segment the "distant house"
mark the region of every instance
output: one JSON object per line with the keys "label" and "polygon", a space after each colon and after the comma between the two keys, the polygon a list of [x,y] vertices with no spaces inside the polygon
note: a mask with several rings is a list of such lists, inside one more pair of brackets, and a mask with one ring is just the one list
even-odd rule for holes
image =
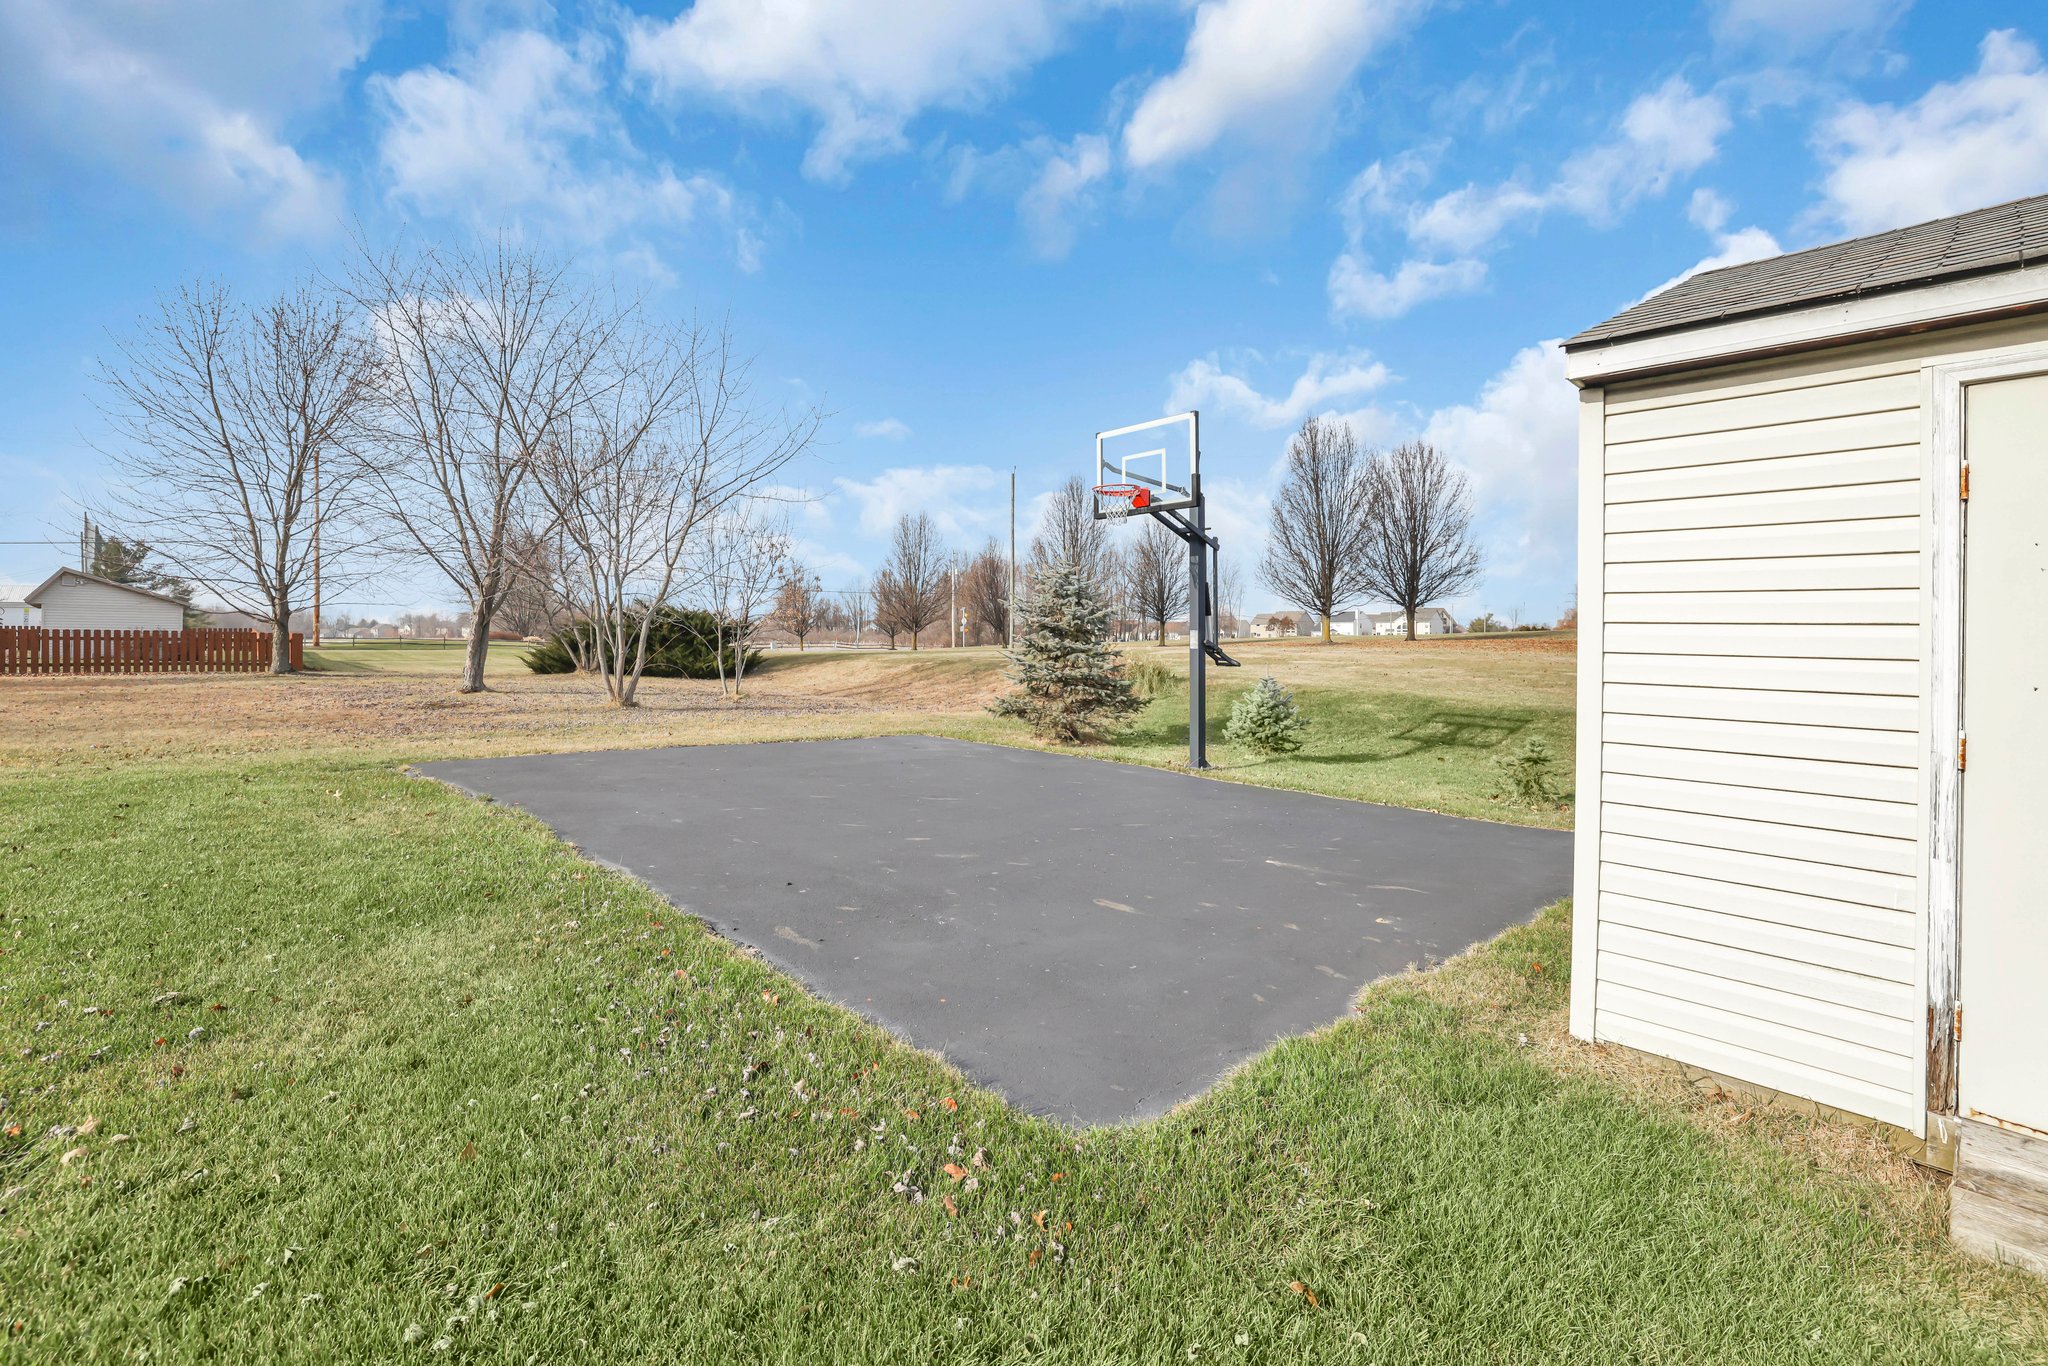
{"label": "distant house", "polygon": [[[1424,635],[1445,635],[1455,633],[1459,630],[1457,623],[1444,608],[1431,606],[1418,609],[1415,616],[1415,630],[1418,637]],[[1367,614],[1370,634],[1377,636],[1405,636],[1407,628],[1405,612],[1393,611]]]}
{"label": "distant house", "polygon": [[1256,638],[1294,637],[1303,634],[1302,622],[1311,619],[1305,614],[1290,612],[1266,612],[1256,614],[1252,620],[1252,635]]}
{"label": "distant house", "polygon": [[35,590],[33,585],[0,582],[0,627],[16,627],[38,624],[38,613],[27,603],[27,597]]}
{"label": "distant house", "polygon": [[39,625],[51,629],[140,630],[183,630],[185,603],[168,595],[118,582],[79,570],[63,568],[25,595],[26,606],[39,610]]}

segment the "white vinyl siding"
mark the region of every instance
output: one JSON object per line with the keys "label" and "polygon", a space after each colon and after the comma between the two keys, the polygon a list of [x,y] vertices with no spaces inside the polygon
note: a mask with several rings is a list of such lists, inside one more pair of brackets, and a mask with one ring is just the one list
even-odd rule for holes
{"label": "white vinyl siding", "polygon": [[180,630],[183,625],[183,610],[178,604],[115,586],[80,580],[61,578],[42,593],[40,625],[53,629]]}
{"label": "white vinyl siding", "polygon": [[1925,998],[1916,953],[1920,815],[1923,502],[1919,354],[1895,345],[1861,365],[1811,357],[1704,377],[1609,388],[1602,412],[1600,719],[1597,886],[1581,903],[1595,912],[1593,1034],[1904,1126],[1919,1126]]}

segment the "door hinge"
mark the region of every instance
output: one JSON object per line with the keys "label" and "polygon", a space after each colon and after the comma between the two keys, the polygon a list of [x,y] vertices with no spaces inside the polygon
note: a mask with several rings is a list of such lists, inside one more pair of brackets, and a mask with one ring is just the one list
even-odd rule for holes
{"label": "door hinge", "polygon": [[1963,1009],[1959,1004],[1953,1009],[1952,1032],[1952,1040],[1959,1044],[1963,1036]]}
{"label": "door hinge", "polygon": [[1966,771],[1967,765],[1967,736],[1964,732],[1958,736],[1958,772]]}
{"label": "door hinge", "polygon": [[1970,495],[1969,464],[1965,461],[1960,467],[1960,483],[1959,496],[1962,501],[1967,501]]}

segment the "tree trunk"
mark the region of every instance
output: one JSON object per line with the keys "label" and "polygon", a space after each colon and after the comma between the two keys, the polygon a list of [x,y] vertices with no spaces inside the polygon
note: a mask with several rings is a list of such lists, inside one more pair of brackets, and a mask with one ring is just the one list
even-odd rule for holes
{"label": "tree trunk", "polygon": [[1413,643],[1417,638],[1415,628],[1415,613],[1413,609],[1408,609],[1405,614],[1406,618],[1406,640]]}
{"label": "tree trunk", "polygon": [[290,659],[290,613],[288,605],[279,605],[273,609],[272,652],[270,672],[275,675],[289,674],[292,670]]}
{"label": "tree trunk", "polygon": [[475,610],[465,650],[465,658],[460,693],[475,693],[485,691],[484,673],[489,641],[490,619],[487,613]]}
{"label": "tree trunk", "polygon": [[1321,642],[1326,645],[1332,644],[1332,624],[1330,614],[1326,612],[1321,615]]}

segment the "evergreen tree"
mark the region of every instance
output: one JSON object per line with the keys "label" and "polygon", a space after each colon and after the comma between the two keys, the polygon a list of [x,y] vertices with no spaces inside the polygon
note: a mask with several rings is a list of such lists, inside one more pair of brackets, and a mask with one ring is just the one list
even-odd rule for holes
{"label": "evergreen tree", "polygon": [[1110,607],[1083,566],[1066,561],[1046,569],[1038,578],[1036,590],[1022,607],[1016,649],[1006,653],[1014,669],[1007,675],[1018,687],[991,707],[996,714],[1024,719],[1040,737],[1076,743],[1143,707],[1126,674],[1122,656],[1108,644]]}
{"label": "evergreen tree", "polygon": [[1269,674],[1249,691],[1241,695],[1233,707],[1225,729],[1225,737],[1231,742],[1264,754],[1290,753],[1300,749],[1309,723],[1300,711],[1290,692]]}

